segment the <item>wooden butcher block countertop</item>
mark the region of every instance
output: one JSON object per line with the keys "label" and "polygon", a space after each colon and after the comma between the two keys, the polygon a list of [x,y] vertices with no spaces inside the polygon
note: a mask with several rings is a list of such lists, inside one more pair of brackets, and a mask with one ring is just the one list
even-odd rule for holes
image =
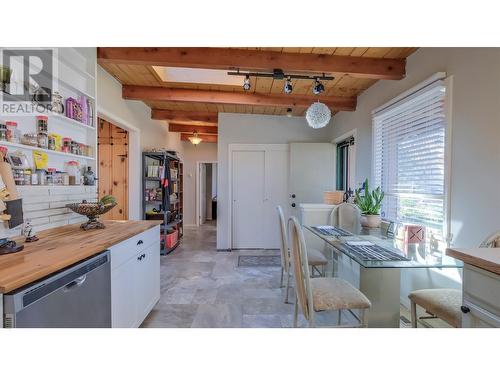
{"label": "wooden butcher block countertop", "polygon": [[[93,229],[86,231],[80,229],[80,224],[67,225],[37,233],[40,240],[32,243],[24,243],[25,248],[17,253],[4,255],[0,255],[0,293],[6,293],[33,282],[105,250],[112,246],[158,225],[162,221],[122,221],[103,221],[107,228],[101,229]],[[23,239],[15,238],[19,245]]]}
{"label": "wooden butcher block countertop", "polygon": [[450,248],[446,250],[447,255],[459,259],[465,263],[478,267],[496,274],[500,275],[500,248],[482,248],[460,249],[452,249]]}

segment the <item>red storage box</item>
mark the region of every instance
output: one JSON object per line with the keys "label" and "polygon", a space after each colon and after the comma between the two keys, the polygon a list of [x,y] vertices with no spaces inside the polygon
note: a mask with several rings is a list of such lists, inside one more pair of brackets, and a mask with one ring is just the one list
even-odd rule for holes
{"label": "red storage box", "polygon": [[175,246],[177,244],[178,240],[178,230],[177,230],[172,233],[168,234],[165,235],[165,243],[167,248],[171,248]]}

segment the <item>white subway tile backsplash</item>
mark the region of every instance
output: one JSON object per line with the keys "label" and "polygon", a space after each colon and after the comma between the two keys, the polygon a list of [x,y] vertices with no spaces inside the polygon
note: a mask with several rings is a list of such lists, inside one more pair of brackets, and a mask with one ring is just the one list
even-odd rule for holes
{"label": "white subway tile backsplash", "polygon": [[[97,200],[97,186],[18,186],[18,190],[23,200],[23,211],[24,219],[30,219],[31,223],[36,231],[39,231],[63,225],[82,222],[86,220],[86,218],[73,212],[65,207],[67,203],[77,203],[83,200],[93,201]],[[7,223],[0,223],[0,237],[12,237],[20,234],[21,230],[21,226],[9,230]]]}

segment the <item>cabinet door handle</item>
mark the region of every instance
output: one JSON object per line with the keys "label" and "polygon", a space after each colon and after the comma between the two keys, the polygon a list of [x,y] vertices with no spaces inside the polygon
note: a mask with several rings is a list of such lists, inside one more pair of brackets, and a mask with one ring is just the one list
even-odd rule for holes
{"label": "cabinet door handle", "polygon": [[137,246],[143,244],[143,240],[139,240],[137,243]]}
{"label": "cabinet door handle", "polygon": [[464,306],[461,306],[461,311],[465,314],[469,313],[470,312],[470,308],[466,306],[462,305]]}
{"label": "cabinet door handle", "polygon": [[142,260],[142,256],[140,256],[136,258],[138,259],[136,260],[141,261]]}

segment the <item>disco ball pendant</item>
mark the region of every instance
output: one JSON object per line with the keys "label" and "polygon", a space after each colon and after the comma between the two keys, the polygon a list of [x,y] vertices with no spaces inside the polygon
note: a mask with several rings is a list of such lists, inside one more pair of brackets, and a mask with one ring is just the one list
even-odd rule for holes
{"label": "disco ball pendant", "polygon": [[307,109],[306,114],[306,119],[309,126],[315,129],[322,128],[326,126],[330,122],[331,116],[331,112],[329,108],[324,104],[319,102],[315,102]]}

